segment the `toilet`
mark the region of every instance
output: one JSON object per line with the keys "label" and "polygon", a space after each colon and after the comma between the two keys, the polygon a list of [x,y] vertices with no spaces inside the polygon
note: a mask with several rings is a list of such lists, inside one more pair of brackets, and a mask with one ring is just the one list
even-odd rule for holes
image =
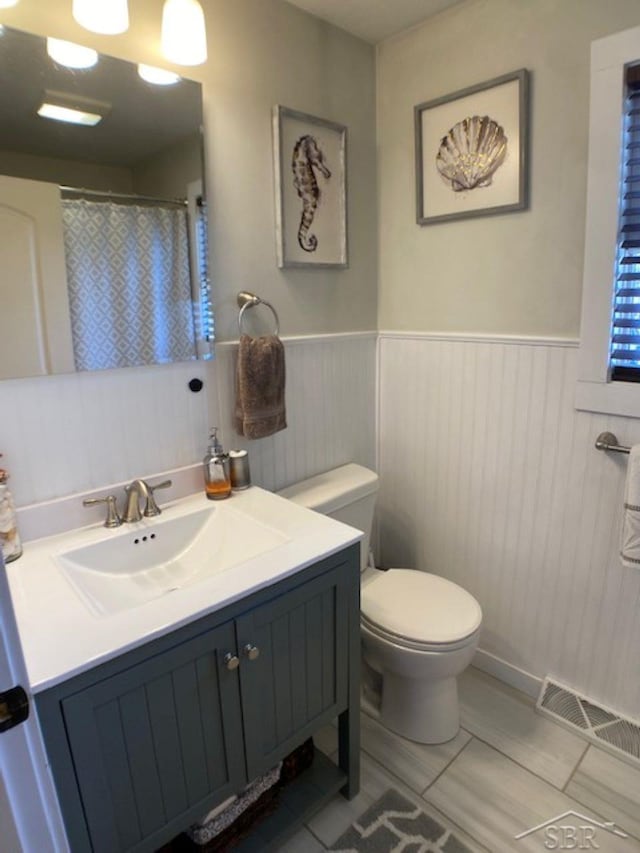
{"label": "toilet", "polygon": [[369,546],[379,476],[364,467],[351,463],[299,482],[279,492],[281,496],[355,527],[364,533],[361,549],[361,631],[365,676],[365,683],[373,681],[380,683],[379,721],[389,729],[411,740],[429,744],[443,743],[455,737],[459,729],[457,677],[472,661],[478,642],[482,618],[480,605],[471,594],[456,584],[442,577],[413,569],[395,568],[384,571],[368,566]]}

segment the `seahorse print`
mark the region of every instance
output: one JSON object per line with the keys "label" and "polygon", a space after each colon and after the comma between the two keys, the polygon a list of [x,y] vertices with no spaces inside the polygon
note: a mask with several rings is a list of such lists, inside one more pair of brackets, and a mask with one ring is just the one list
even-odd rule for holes
{"label": "seahorse print", "polygon": [[301,248],[307,252],[315,252],[318,242],[316,235],[309,233],[321,196],[321,191],[316,177],[315,170],[319,171],[327,181],[331,178],[331,172],[325,162],[324,155],[315,138],[310,135],[303,135],[296,143],[293,150],[292,167],[294,178],[294,185],[299,196],[302,200],[303,207],[298,232],[298,241]]}

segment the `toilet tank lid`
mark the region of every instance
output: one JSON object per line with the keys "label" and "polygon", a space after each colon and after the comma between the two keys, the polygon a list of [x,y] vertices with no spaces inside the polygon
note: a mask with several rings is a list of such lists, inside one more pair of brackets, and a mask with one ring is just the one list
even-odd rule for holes
{"label": "toilet tank lid", "polygon": [[278,492],[279,495],[318,512],[328,514],[362,498],[375,494],[378,489],[378,474],[353,462],[298,482]]}

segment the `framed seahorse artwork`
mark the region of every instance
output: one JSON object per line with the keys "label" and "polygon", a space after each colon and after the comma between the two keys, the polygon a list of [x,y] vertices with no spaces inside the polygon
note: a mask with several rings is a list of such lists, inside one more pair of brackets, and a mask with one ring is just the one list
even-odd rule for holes
{"label": "framed seahorse artwork", "polygon": [[273,112],[274,159],[275,182],[277,259],[279,268],[298,267],[341,268],[348,267],[346,163],[347,128],[340,124],[276,105]]}

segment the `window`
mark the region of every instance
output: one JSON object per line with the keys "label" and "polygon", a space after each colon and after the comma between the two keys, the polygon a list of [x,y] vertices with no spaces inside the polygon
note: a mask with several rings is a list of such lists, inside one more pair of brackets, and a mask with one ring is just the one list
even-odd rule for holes
{"label": "window", "polygon": [[[196,244],[196,266],[199,286],[197,296],[199,323],[199,337],[209,345],[213,343],[215,338],[215,327],[208,262],[208,223],[206,202],[202,195],[198,195],[196,202],[195,240]],[[210,346],[206,350],[210,352]]]}
{"label": "window", "polygon": [[213,358],[213,345],[215,338],[215,324],[208,256],[208,212],[201,179],[187,184],[187,207],[189,214],[189,235],[191,262],[191,279],[192,296],[195,318],[197,356],[201,359],[207,360]]}
{"label": "window", "polygon": [[612,381],[640,381],[640,65],[633,65],[626,68],[621,174],[619,191],[620,205],[612,327],[611,333],[610,374]]}
{"label": "window", "polygon": [[576,395],[576,408],[640,418],[640,268],[640,27],[595,41],[592,46],[587,214],[579,379]]}

